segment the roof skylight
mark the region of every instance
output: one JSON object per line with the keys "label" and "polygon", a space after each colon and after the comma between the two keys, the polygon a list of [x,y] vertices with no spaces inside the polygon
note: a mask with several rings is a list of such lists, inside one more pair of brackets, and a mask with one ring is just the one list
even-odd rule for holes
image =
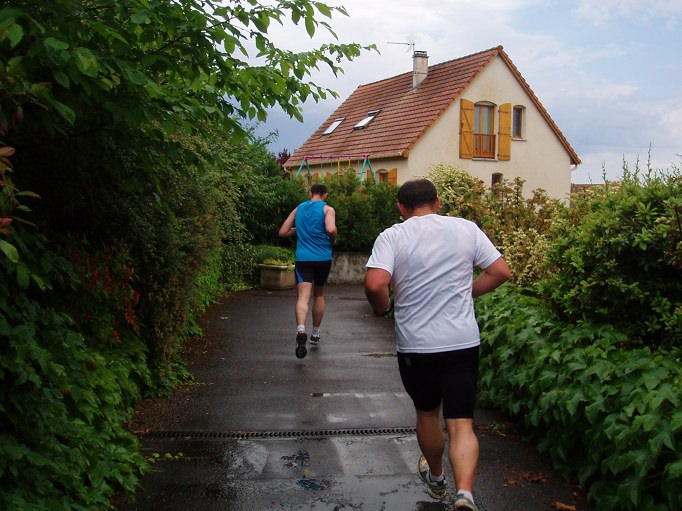
{"label": "roof skylight", "polygon": [[368,112],[367,116],[360,121],[355,125],[353,129],[362,129],[368,124],[376,117],[380,110],[374,110],[369,112]]}
{"label": "roof skylight", "polygon": [[324,135],[328,135],[332,133],[343,121],[346,118],[341,118],[337,119],[329,125],[329,127],[321,134]]}

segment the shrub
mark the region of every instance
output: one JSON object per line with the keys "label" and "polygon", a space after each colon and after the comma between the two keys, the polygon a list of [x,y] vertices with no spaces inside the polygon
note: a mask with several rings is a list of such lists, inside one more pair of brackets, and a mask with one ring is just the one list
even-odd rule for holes
{"label": "shrub", "polygon": [[295,253],[294,249],[269,245],[258,245],[253,247],[254,253],[254,258],[257,264],[265,263],[268,260],[276,260],[283,261],[283,264],[292,264],[295,260]]}
{"label": "shrub", "polygon": [[437,189],[441,203],[440,213],[444,215],[460,217],[474,222],[482,228],[489,222],[485,219],[491,214],[486,198],[488,191],[484,183],[464,170],[444,164],[439,164],[430,169],[427,178],[433,182]]}
{"label": "shrub", "polygon": [[512,274],[511,281],[521,286],[533,287],[538,280],[546,275],[546,271],[542,264],[549,245],[549,241],[546,235],[538,233],[535,229],[518,229],[507,233],[501,232],[498,248],[509,266]]}
{"label": "shrub", "polygon": [[336,174],[323,178],[322,182],[327,186],[329,193],[327,202],[335,209],[338,234],[334,251],[352,251],[366,252],[371,249],[377,237],[381,231],[400,221],[400,217],[397,207],[397,187],[386,183],[375,183],[370,180],[361,182],[353,167]]}
{"label": "shrub", "polygon": [[538,287],[559,314],[571,321],[587,320],[613,324],[628,331],[630,342],[655,346],[680,346],[682,342],[682,280],[677,277],[682,269],[682,179],[678,173],[667,175],[648,175],[641,178],[636,174],[626,174],[617,187],[605,186],[588,202],[579,203],[584,213],[575,224],[573,216],[557,224],[553,234],[557,239],[551,244],[546,258],[548,276]]}
{"label": "shrub", "polygon": [[255,144],[240,144],[232,149],[228,163],[238,188],[239,220],[250,235],[252,244],[287,245],[291,242],[278,236],[279,228],[291,211],[300,203],[309,198],[304,178],[300,177],[286,177],[279,166],[262,141]]}
{"label": "shrub", "polygon": [[[15,262],[0,253],[0,371],[3,381],[0,392],[2,440],[0,447],[0,508],[5,509],[106,509],[111,495],[133,492],[147,466],[139,451],[137,439],[122,426],[132,415],[132,405],[141,395],[141,384],[150,378],[145,361],[145,349],[136,334],[133,309],[125,305],[125,298],[135,298],[126,281],[125,266],[118,261],[107,261],[104,253],[93,259],[81,259],[78,267],[51,251],[44,236],[33,234],[18,224],[9,236],[18,250],[19,259]],[[76,304],[83,321],[76,323],[66,311]]]}
{"label": "shrub", "polygon": [[577,477],[580,484],[590,486],[589,495],[599,510],[680,509],[682,498],[679,490],[682,480],[682,351],[644,348],[621,350],[627,336],[610,326],[585,322],[565,323],[544,307],[541,300],[522,295],[506,286],[493,293],[479,298],[475,304],[482,333],[480,400],[506,412],[520,420],[525,428],[538,442],[539,449],[550,452],[556,469],[566,477]]}
{"label": "shrub", "polygon": [[533,284],[547,272],[542,265],[548,245],[551,241],[551,227],[554,221],[566,208],[560,201],[549,198],[543,190],[534,190],[530,198],[524,198],[523,189],[523,181],[517,178],[511,182],[505,180],[491,190],[486,188],[483,182],[458,168],[441,164],[431,168],[428,177],[436,186],[441,202],[440,214],[462,217],[474,222],[483,230],[502,253],[510,267],[512,274],[512,282],[527,286]]}

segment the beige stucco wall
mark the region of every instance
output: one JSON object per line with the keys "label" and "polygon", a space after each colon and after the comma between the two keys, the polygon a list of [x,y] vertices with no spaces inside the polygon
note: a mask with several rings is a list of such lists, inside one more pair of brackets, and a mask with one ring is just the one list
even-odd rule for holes
{"label": "beige stucco wall", "polygon": [[[571,176],[570,157],[531,99],[499,56],[476,78],[461,97],[473,102],[488,101],[498,106],[504,103],[525,107],[524,130],[525,139],[511,141],[511,161],[459,159],[460,100],[456,100],[417,143],[410,152],[408,160],[372,160],[374,172],[398,167],[398,183],[412,178],[425,176],[432,165],[443,163],[459,167],[490,185],[493,173],[501,173],[505,179],[511,180],[518,176],[525,180],[524,193],[528,198],[534,189],[544,188],[551,197],[565,199],[570,190]],[[495,131],[500,127],[496,108]]]}

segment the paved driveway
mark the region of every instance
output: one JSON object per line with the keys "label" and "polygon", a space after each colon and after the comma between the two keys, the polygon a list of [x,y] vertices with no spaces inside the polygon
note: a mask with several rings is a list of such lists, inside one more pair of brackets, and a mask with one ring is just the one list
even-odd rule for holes
{"label": "paved driveway", "polygon": [[[190,346],[187,357],[196,381],[179,389],[173,397],[146,401],[140,408],[132,427],[140,435],[145,454],[159,457],[134,503],[121,504],[118,510],[341,510],[388,511],[450,509],[449,502],[436,502],[427,495],[415,472],[419,451],[414,434],[414,410],[400,383],[394,351],[392,319],[373,317],[360,285],[340,285],[327,287],[327,309],[319,348],[309,348],[308,356],[301,360],[295,358],[294,290],[280,291],[255,290],[227,295],[206,313],[201,323],[205,336]],[[548,460],[526,444],[503,417],[489,410],[479,410],[475,421],[482,449],[475,494],[480,511],[560,508],[557,503],[580,510],[589,510],[584,491],[555,477]]]}

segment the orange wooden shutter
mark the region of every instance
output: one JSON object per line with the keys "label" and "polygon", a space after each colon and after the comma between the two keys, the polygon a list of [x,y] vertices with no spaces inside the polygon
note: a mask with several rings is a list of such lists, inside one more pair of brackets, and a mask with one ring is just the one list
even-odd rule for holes
{"label": "orange wooden shutter", "polygon": [[463,159],[469,159],[473,158],[473,137],[474,115],[474,103],[465,99],[461,99],[460,104],[460,138],[459,157]]}
{"label": "orange wooden shutter", "polygon": [[511,146],[511,139],[512,109],[511,103],[500,104],[499,111],[499,126],[498,149],[498,159],[502,161],[506,161],[510,160]]}
{"label": "orange wooden shutter", "polygon": [[397,168],[393,168],[388,171],[388,183],[391,184],[397,184],[397,172],[398,172]]}

